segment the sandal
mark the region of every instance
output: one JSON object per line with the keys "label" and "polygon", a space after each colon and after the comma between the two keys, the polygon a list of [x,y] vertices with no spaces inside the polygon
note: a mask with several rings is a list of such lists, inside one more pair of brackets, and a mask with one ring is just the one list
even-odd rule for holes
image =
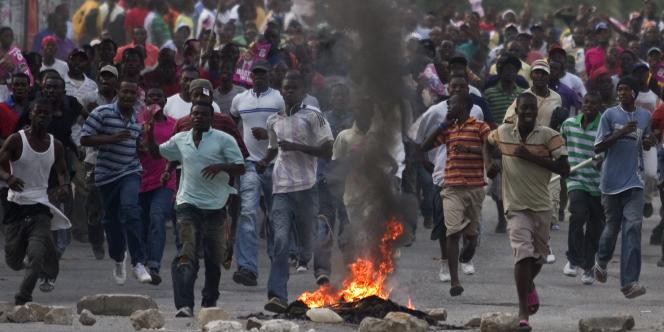
{"label": "sandal", "polygon": [[521,332],[528,332],[532,331],[532,329],[530,325],[528,320],[521,320],[519,321],[519,325],[516,330],[516,331]]}
{"label": "sandal", "polygon": [[461,285],[462,284],[458,284],[456,285],[452,285],[450,289],[450,295],[454,297],[456,296],[460,296],[463,293],[464,289]]}
{"label": "sandal", "polygon": [[528,294],[527,299],[527,303],[528,307],[529,315],[533,315],[537,313],[539,309],[540,305],[538,294],[536,288],[535,289],[534,285],[530,293]]}

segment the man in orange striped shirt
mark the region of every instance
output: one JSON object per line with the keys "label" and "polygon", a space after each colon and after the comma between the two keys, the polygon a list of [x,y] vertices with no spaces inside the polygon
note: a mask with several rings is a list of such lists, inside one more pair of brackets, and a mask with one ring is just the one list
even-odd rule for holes
{"label": "man in orange striped shirt", "polygon": [[[469,264],[475,254],[482,203],[485,197],[484,186],[486,185],[484,173],[484,145],[491,130],[489,125],[470,116],[470,111],[473,106],[472,101],[468,95],[456,95],[449,99],[449,109],[445,120],[437,131],[432,134],[423,144],[422,149],[426,151],[441,145],[445,144],[448,152],[446,162],[443,189],[441,196],[443,201],[445,225],[447,229],[447,251],[448,263],[451,279],[450,296],[460,296],[464,290],[460,283],[458,275],[458,268],[459,260],[463,265]],[[463,234],[466,242],[459,255],[459,240]]]}

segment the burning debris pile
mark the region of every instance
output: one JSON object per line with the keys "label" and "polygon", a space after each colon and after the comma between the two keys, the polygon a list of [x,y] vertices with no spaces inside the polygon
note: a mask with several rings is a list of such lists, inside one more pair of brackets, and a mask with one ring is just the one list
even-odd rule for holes
{"label": "burning debris pile", "polygon": [[[380,257],[376,258],[368,257],[358,257],[354,263],[350,264],[350,273],[342,283],[343,287],[339,290],[334,290],[332,286],[328,284],[321,286],[316,292],[306,292],[299,296],[299,300],[309,308],[316,308],[326,306],[331,306],[345,302],[352,302],[367,298],[371,296],[387,299],[391,291],[385,288],[385,283],[388,276],[394,271],[393,256],[393,249],[392,245],[396,239],[403,234],[404,227],[399,221],[392,219],[387,224],[387,228],[382,238],[379,246]],[[373,260],[379,261],[375,264]]]}

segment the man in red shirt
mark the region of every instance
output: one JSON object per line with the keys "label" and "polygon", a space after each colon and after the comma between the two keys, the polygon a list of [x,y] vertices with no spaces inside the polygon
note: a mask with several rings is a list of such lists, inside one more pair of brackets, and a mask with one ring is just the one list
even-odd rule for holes
{"label": "man in red shirt", "polygon": [[586,72],[590,77],[594,71],[602,67],[606,64],[606,54],[611,36],[611,31],[610,33],[609,26],[604,22],[599,22],[595,27],[595,35],[598,42],[597,46],[586,51],[585,58],[585,62]]}
{"label": "man in red shirt", "polygon": [[148,10],[147,0],[137,0],[134,7],[127,10],[125,16],[124,27],[127,33],[127,40],[131,40],[131,33],[135,28],[144,27],[145,20],[150,11]]}
{"label": "man in red shirt", "polygon": [[119,64],[122,59],[123,54],[126,49],[138,47],[143,49],[145,57],[144,63],[146,67],[151,68],[155,67],[157,65],[159,53],[159,49],[154,45],[147,43],[147,33],[144,27],[138,27],[133,29],[132,42],[123,46],[119,48],[114,59],[115,64]]}

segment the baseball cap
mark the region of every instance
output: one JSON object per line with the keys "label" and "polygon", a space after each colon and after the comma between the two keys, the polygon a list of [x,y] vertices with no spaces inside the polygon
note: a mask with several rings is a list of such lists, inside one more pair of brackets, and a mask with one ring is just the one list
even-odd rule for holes
{"label": "baseball cap", "polygon": [[116,67],[111,65],[105,65],[99,70],[99,74],[106,72],[113,74],[116,77],[120,76]]}
{"label": "baseball cap", "polygon": [[44,37],[41,42],[41,47],[44,48],[47,44],[51,42],[56,43],[57,43],[57,40],[55,36],[51,35]]}
{"label": "baseball cap", "polygon": [[212,85],[210,81],[206,79],[196,79],[191,81],[189,88],[189,89],[190,94],[194,89],[201,88],[203,89],[203,94],[211,97],[213,89]]}
{"label": "baseball cap", "polygon": [[603,22],[599,22],[601,23],[596,24],[594,29],[595,31],[604,30],[608,30],[609,28],[607,24],[608,23]]}
{"label": "baseball cap", "polygon": [[531,66],[531,72],[537,70],[541,70],[547,73],[548,74],[550,74],[550,68],[548,62],[545,60],[540,59],[535,61],[534,61]]}
{"label": "baseball cap", "polygon": [[656,47],[652,47],[648,50],[647,55],[650,55],[651,52],[657,52],[661,54],[662,54],[662,50],[658,47],[654,46]]}
{"label": "baseball cap", "polygon": [[253,72],[257,70],[261,70],[269,72],[271,70],[271,66],[269,62],[265,60],[258,60],[252,65],[251,70]]}
{"label": "baseball cap", "polygon": [[74,48],[69,54],[69,58],[70,58],[76,55],[80,55],[78,54],[85,56],[87,59],[87,54],[84,49],[78,48]]}
{"label": "baseball cap", "polygon": [[518,29],[517,25],[513,23],[511,23],[507,24],[504,28],[504,30],[511,29],[513,29],[518,30]]}

